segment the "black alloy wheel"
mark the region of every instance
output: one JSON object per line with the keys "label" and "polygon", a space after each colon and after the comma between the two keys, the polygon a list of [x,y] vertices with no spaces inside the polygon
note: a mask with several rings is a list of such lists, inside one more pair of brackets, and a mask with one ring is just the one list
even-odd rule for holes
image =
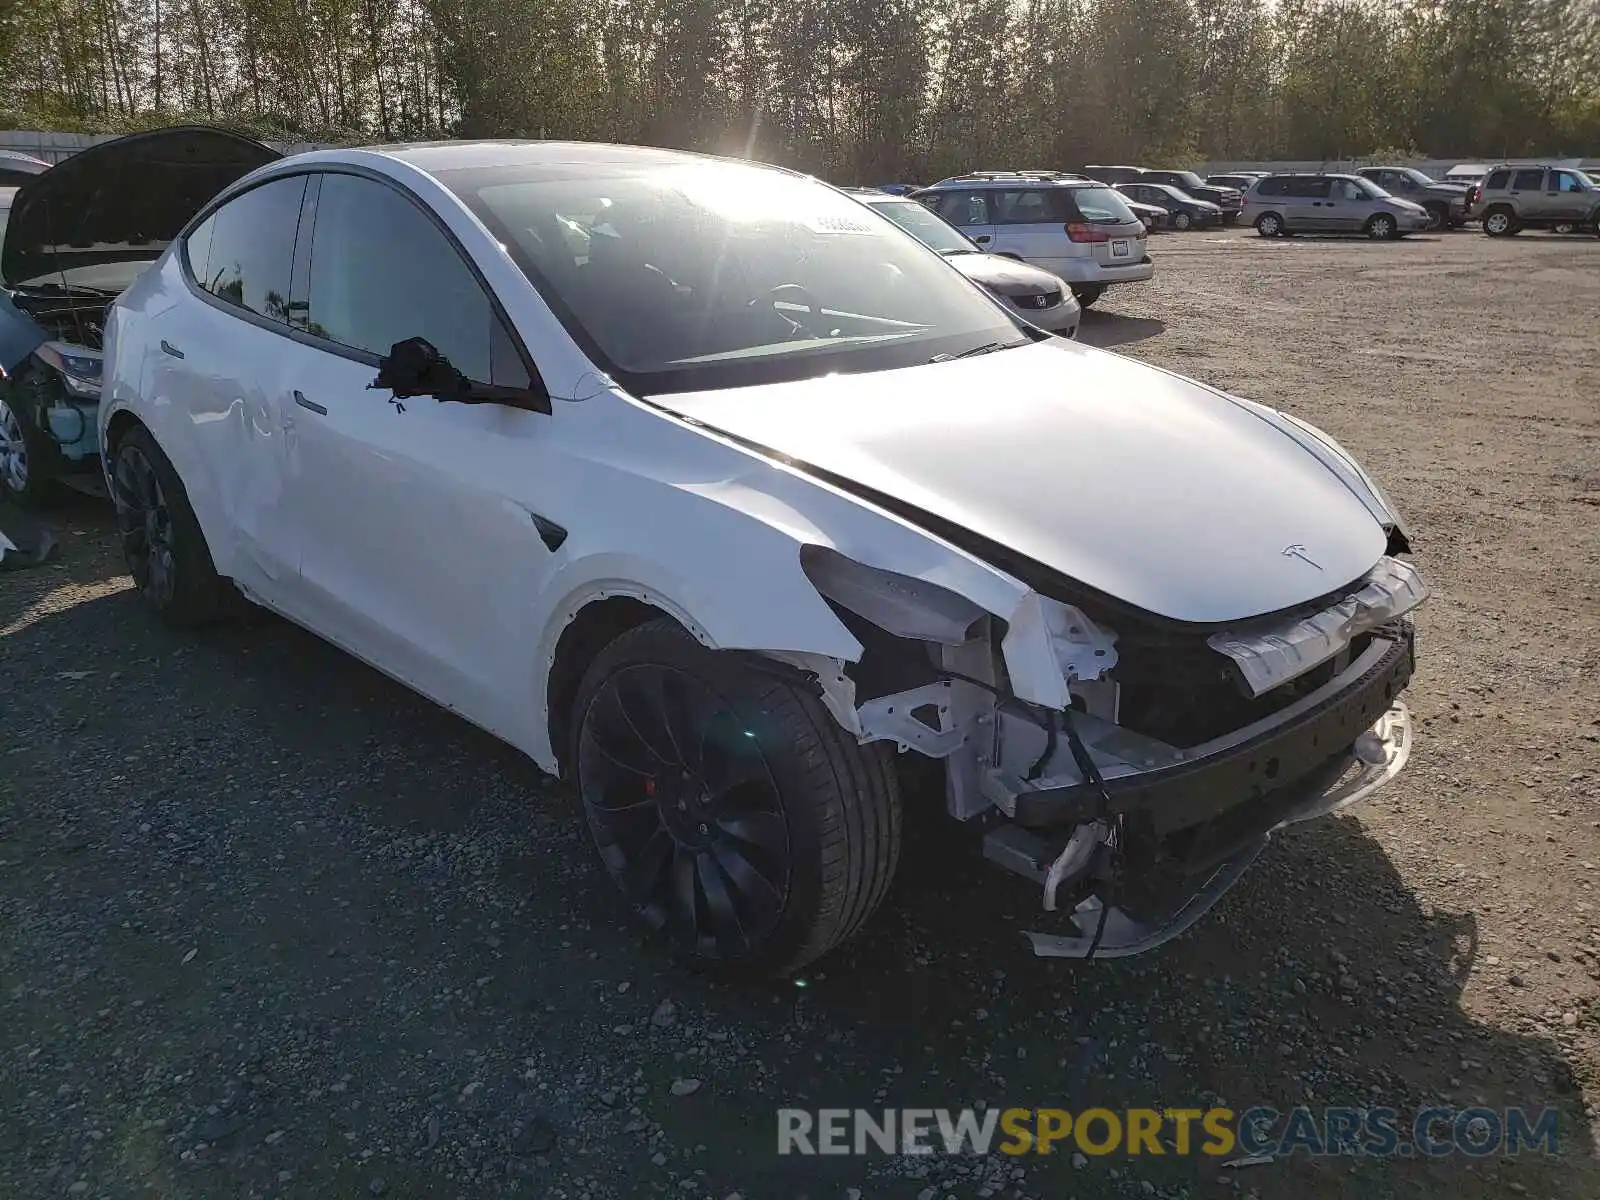
{"label": "black alloy wheel", "polygon": [[788,832],[774,776],[755,734],[703,680],[663,663],[636,663],[609,676],[592,696],[578,738],[578,767],[587,819],[607,868],[645,921],[700,957],[715,959],[742,957],[774,931],[782,912],[792,873]]}

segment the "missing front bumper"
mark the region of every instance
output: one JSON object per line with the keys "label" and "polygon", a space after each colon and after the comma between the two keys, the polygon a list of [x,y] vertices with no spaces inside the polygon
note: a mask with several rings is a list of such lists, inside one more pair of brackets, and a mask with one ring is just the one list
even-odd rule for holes
{"label": "missing front bumper", "polygon": [[1272,834],[1293,824],[1339,812],[1363,800],[1402,771],[1411,753],[1413,737],[1410,714],[1404,703],[1397,701],[1351,745],[1350,750],[1298,785],[1283,789],[1284,794],[1247,807],[1222,829],[1222,844],[1190,846],[1191,860],[1201,863],[1168,906],[1154,914],[1135,915],[1095,892],[1083,899],[1071,913],[1072,934],[1028,931],[1036,956],[1063,958],[1122,958],[1150,951],[1181,935],[1202,918],[1233,886],[1264,849]]}

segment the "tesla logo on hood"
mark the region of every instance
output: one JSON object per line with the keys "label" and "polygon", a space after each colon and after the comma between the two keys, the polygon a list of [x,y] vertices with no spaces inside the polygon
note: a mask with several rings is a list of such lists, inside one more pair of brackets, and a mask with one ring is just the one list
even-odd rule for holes
{"label": "tesla logo on hood", "polygon": [[1283,556],[1296,558],[1320,570],[1324,569],[1309,556],[1305,546],[1298,544],[1291,544],[1280,551]]}

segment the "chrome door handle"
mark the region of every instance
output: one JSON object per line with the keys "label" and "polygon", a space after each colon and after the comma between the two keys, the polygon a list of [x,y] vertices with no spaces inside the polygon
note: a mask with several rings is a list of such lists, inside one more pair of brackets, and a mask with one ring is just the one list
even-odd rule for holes
{"label": "chrome door handle", "polygon": [[166,354],[179,359],[185,359],[185,353],[163,338],[160,342],[160,349]]}
{"label": "chrome door handle", "polygon": [[328,410],[323,406],[307,399],[302,392],[297,389],[292,392],[295,403],[299,406],[322,416],[326,416]]}

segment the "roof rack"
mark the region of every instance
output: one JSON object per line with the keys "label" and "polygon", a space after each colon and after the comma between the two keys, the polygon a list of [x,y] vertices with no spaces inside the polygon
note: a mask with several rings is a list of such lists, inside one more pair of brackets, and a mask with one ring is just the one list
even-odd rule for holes
{"label": "roof rack", "polygon": [[1050,181],[1082,181],[1088,179],[1083,174],[1049,170],[984,170],[969,172],[939,180],[934,186],[959,182],[1025,180]]}

